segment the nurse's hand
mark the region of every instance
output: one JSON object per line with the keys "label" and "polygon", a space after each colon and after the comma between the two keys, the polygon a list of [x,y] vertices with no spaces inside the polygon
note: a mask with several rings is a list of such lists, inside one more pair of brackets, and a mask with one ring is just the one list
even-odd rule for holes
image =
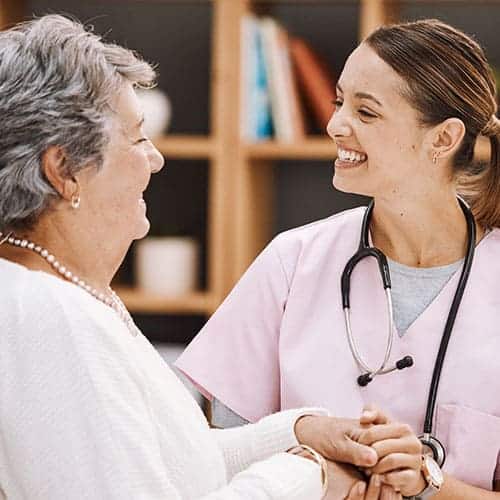
{"label": "nurse's hand", "polygon": [[372,467],[376,465],[378,458],[376,452],[368,445],[357,442],[360,433],[363,429],[358,420],[319,416],[303,416],[295,423],[295,433],[299,443],[307,445],[311,447],[317,451],[323,456],[331,461],[347,463],[363,467]]}
{"label": "nurse's hand", "polygon": [[[422,444],[409,425],[394,422],[377,410],[372,408],[371,412],[379,414],[378,422],[361,431],[358,437],[358,442],[372,447],[376,452],[379,458],[377,465],[366,470],[370,473],[380,474],[384,483],[389,485],[406,497],[416,495],[426,487],[426,483],[421,471]],[[361,422],[367,421],[362,417]]]}

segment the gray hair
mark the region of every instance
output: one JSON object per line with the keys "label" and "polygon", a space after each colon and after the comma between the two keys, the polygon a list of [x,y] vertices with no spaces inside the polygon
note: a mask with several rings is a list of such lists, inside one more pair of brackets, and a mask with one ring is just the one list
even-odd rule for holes
{"label": "gray hair", "polygon": [[155,77],[155,70],[131,51],[119,46],[104,42],[80,23],[59,15],[48,15],[26,22],[0,34],[0,232],[31,228],[40,216],[59,195],[43,174],[41,166],[42,154],[51,146],[60,146],[65,152],[67,159],[63,174],[69,177],[90,165],[101,168],[104,150],[108,142],[108,127],[111,100],[123,84],[124,79],[135,85],[151,86]]}

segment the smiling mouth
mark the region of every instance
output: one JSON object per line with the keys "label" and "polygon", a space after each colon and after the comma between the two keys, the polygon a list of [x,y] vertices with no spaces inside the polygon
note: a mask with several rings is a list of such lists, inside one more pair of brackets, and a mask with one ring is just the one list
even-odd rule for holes
{"label": "smiling mouth", "polygon": [[335,167],[344,168],[351,168],[359,166],[366,162],[367,158],[366,154],[352,150],[348,150],[340,148],[338,148],[338,156],[335,162]]}

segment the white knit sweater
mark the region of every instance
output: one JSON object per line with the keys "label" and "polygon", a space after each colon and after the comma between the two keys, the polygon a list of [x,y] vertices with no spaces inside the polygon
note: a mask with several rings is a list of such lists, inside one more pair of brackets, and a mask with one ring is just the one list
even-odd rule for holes
{"label": "white knit sweater", "polygon": [[0,258],[0,494],[10,500],[31,499],[57,500],[192,499],[220,500],[319,499],[321,495],[319,466],[308,460],[281,452],[296,444],[293,426],[298,416],[315,410],[301,410],[272,415],[253,425],[227,430],[210,430],[202,413],[189,394],[143,335],[133,337],[114,311],[74,285],[42,272],[35,272]]}

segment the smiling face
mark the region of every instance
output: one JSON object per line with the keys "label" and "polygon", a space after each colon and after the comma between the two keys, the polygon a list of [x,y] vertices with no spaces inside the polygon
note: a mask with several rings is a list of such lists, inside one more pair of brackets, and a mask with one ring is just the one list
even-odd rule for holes
{"label": "smiling face", "polygon": [[419,123],[417,111],[412,108],[401,92],[405,85],[403,79],[366,44],[362,44],[349,56],[338,82],[336,108],[327,128],[329,134],[336,142],[338,149],[338,158],[335,163],[334,186],[342,191],[375,197],[379,196],[404,195],[417,192],[420,187],[429,181],[430,162],[428,129]]}
{"label": "smiling face", "polygon": [[142,128],[143,117],[139,101],[131,84],[125,82],[121,91],[113,104],[109,129],[110,139],[104,154],[104,162],[101,169],[84,169],[77,176],[80,188],[81,204],[80,210],[97,234],[105,234],[108,239],[114,243],[121,241],[126,247],[132,240],[144,237],[149,230],[149,222],[146,216],[146,206],[142,195],[149,182],[151,174],[157,172],[162,168],[164,161],[163,157],[148,139],[144,135]]}

